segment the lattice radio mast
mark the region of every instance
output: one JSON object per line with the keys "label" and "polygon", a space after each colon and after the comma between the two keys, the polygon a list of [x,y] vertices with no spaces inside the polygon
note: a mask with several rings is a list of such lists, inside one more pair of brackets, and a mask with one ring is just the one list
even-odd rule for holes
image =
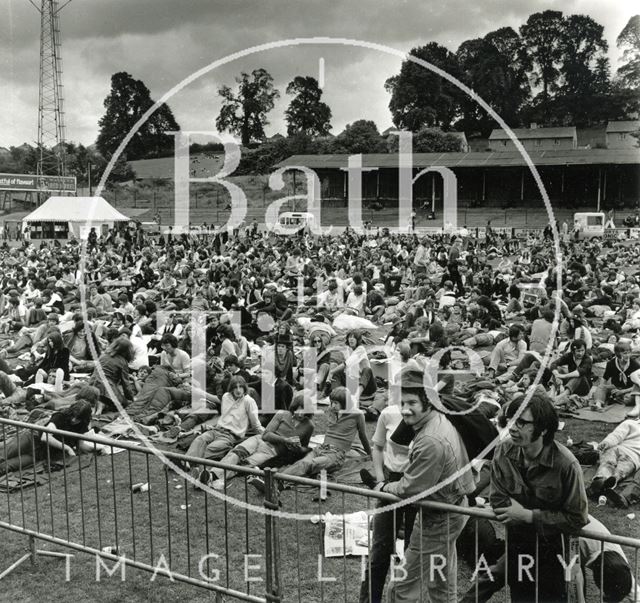
{"label": "lattice radio mast", "polygon": [[42,0],[39,7],[33,0],[28,0],[41,15],[38,129],[38,152],[37,175],[66,175],[65,154],[65,134],[63,100],[61,45],[59,23],[59,12],[72,0],[68,0],[60,7],[58,0]]}

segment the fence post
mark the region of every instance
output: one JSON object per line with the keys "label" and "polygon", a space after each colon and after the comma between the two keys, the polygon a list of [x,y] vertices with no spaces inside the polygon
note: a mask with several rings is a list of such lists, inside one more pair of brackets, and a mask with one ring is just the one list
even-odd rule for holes
{"label": "fence post", "polygon": [[[265,552],[266,572],[265,595],[266,600],[270,602],[277,603],[281,601],[278,572],[279,568],[279,540],[277,530],[277,522],[276,517],[272,514],[265,514]],[[274,511],[279,510],[278,495],[276,491],[276,481],[274,477],[276,470],[272,468],[267,468],[264,473],[265,483],[264,507],[269,510]]]}

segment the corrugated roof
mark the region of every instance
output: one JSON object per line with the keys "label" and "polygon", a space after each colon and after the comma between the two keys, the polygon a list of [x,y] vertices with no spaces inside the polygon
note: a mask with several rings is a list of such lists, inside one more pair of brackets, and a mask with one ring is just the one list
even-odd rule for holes
{"label": "corrugated roof", "polygon": [[[566,149],[568,150],[532,151],[527,153],[535,165],[583,165],[640,164],[640,151],[633,149]],[[434,153],[413,153],[413,167],[420,168],[432,166],[455,167],[490,167],[527,166],[525,159],[516,151],[506,152]],[[333,155],[295,155],[281,162],[275,167],[302,166],[314,169],[347,169],[349,155],[343,154]],[[363,167],[398,168],[398,154],[365,154],[363,158]]]}
{"label": "corrugated roof", "polygon": [[[520,128],[512,130],[513,134],[519,139],[559,138],[574,138],[576,135],[576,127],[551,127],[549,128]],[[489,140],[502,140],[510,138],[506,131],[502,129],[494,129],[491,133]]]}
{"label": "corrugated roof", "polygon": [[631,132],[640,131],[640,121],[634,120],[627,121],[612,121],[608,122],[606,129],[606,133],[616,133]]}

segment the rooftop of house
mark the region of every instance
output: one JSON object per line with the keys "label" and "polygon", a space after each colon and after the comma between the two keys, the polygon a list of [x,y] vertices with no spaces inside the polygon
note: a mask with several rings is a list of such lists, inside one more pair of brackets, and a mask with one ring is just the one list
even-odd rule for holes
{"label": "rooftop of house", "polygon": [[636,120],[630,120],[628,121],[612,121],[608,122],[606,129],[606,133],[623,133],[640,131],[640,121]]}

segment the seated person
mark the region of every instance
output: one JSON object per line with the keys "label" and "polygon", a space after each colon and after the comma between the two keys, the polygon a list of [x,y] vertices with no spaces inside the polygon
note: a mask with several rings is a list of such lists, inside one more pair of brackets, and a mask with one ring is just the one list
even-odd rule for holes
{"label": "seated person", "polygon": [[[69,360],[72,372],[91,372],[95,367],[95,358],[99,357],[101,353],[100,345],[91,325],[87,325],[81,315],[74,316],[74,324],[71,330],[64,337],[64,342],[70,353]],[[94,352],[92,352],[92,343]]]}
{"label": "seated person", "polygon": [[173,370],[180,378],[187,378],[191,377],[191,360],[188,354],[183,350],[179,349],[177,337],[169,332],[162,336],[161,342],[162,352],[160,358],[160,365],[165,366]]}
{"label": "seated person", "polygon": [[[591,388],[592,368],[592,360],[586,349],[586,344],[584,340],[572,340],[569,352],[563,355],[551,364],[548,369],[555,378],[557,384],[559,389],[557,403],[570,395],[585,396],[589,394]],[[566,372],[562,372],[558,369],[562,367],[566,367]]]}
{"label": "seated person", "polygon": [[527,344],[522,339],[522,328],[518,325],[510,325],[508,333],[508,338],[500,341],[495,347],[491,355],[488,372],[491,379],[497,375],[501,375],[506,379],[515,369],[525,354],[527,349]]}
{"label": "seated person", "polygon": [[[276,459],[281,459],[286,462],[295,457],[301,458],[309,450],[308,445],[314,430],[312,415],[304,414],[304,397],[311,394],[302,390],[295,395],[291,404],[289,410],[280,410],[272,418],[263,434],[249,437],[230,451],[226,456],[222,458],[221,462],[233,465],[247,465],[253,467],[258,467],[269,461]],[[225,486],[225,476],[221,470],[209,470],[209,474],[214,480],[211,485],[215,490],[223,490]],[[252,477],[248,480],[251,484],[262,478]],[[231,477],[227,473],[226,480]]]}
{"label": "seated person", "polygon": [[[248,432],[261,433],[265,430],[260,423],[258,415],[258,410],[255,400],[249,396],[247,383],[240,377],[233,377],[229,383],[229,390],[222,396],[220,417],[216,426],[197,437],[191,444],[187,452],[188,456],[205,459],[219,459],[235,446],[245,439]],[[203,470],[196,466],[192,468],[192,475],[198,479],[207,477],[202,475]]]}
{"label": "seated person", "polygon": [[606,403],[614,403],[618,402],[634,406],[634,409],[626,416],[637,419],[640,414],[640,386],[633,381],[633,374],[640,370],[640,365],[636,360],[631,358],[631,344],[626,341],[617,341],[614,346],[615,357],[607,362],[601,382],[596,389],[594,395],[595,408],[602,409]]}
{"label": "seated person", "polygon": [[345,362],[331,369],[328,374],[326,390],[330,385],[334,388],[341,386],[349,386],[348,381],[354,380],[353,386],[357,384],[357,390],[350,393],[354,396],[354,401],[371,398],[377,390],[377,386],[363,341],[362,334],[356,330],[347,332],[346,339],[347,349]]}
{"label": "seated person", "polygon": [[371,448],[366,432],[364,414],[359,411],[347,411],[347,402],[350,395],[346,387],[338,387],[330,393],[330,406],[328,412],[328,425],[323,444],[313,449],[303,458],[281,472],[288,475],[307,477],[317,475],[321,470],[334,471],[340,468],[344,463],[346,454],[350,449],[357,434],[367,455],[371,455]]}

